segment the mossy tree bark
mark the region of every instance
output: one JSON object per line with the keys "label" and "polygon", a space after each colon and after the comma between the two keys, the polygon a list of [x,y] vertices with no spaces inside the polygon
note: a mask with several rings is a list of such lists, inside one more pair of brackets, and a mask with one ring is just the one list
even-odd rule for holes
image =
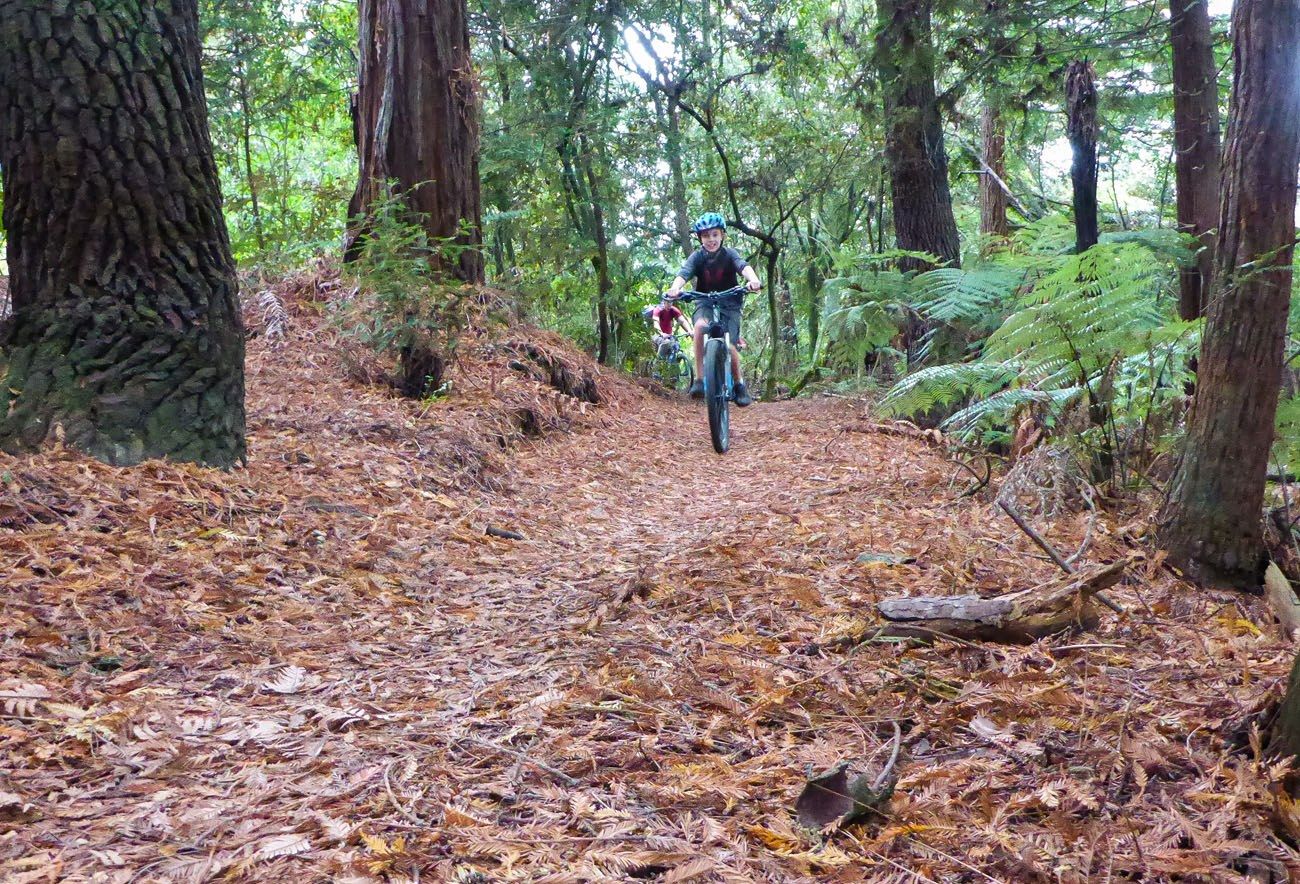
{"label": "mossy tree bark", "polygon": [[[875,61],[881,84],[887,123],[886,154],[889,163],[896,244],[899,249],[928,252],[954,266],[959,263],[960,247],[952,206],[941,119],[935,89],[935,65],[931,30],[932,0],[877,0],[879,23],[875,46]],[[909,259],[899,262],[906,269],[927,269],[925,262]]]}
{"label": "mossy tree bark", "polygon": [[1300,7],[1292,0],[1237,0],[1233,15],[1233,89],[1223,172],[1218,249],[1199,362],[1197,391],[1189,419],[1185,449],[1162,513],[1161,539],[1172,560],[1203,583],[1258,588],[1264,567],[1261,510],[1278,397],[1291,288],[1297,177],[1300,160]]}
{"label": "mossy tree bark", "polygon": [[1170,37],[1173,63],[1174,133],[1177,221],[1179,229],[1197,237],[1201,244],[1195,267],[1184,268],[1180,274],[1179,314],[1184,319],[1194,319],[1203,314],[1212,274],[1218,215],[1220,172],[1220,134],[1217,71],[1213,56],[1211,28],[1206,0],[1171,0]]}
{"label": "mossy tree bark", "polygon": [[211,150],[201,73],[195,0],[65,2],[0,0],[0,155],[13,313],[0,330],[0,447],[12,451],[36,447],[53,435],[101,459],[124,465],[157,456],[229,467],[245,457],[244,346],[234,270]]}

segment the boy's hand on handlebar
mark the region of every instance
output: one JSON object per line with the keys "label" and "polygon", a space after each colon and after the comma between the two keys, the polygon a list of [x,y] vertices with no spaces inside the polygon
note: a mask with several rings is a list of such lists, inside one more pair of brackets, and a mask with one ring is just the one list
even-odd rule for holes
{"label": "boy's hand on handlebar", "polygon": [[751,280],[747,282],[748,291],[753,292],[757,292],[761,290],[762,286],[761,282],[757,280]]}

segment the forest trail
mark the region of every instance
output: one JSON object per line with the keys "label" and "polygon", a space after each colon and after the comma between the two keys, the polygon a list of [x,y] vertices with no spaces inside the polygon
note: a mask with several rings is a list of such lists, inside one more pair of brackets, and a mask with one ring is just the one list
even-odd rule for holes
{"label": "forest trail", "polygon": [[[713,454],[701,405],[654,397],[606,374],[611,403],[593,410],[557,403],[572,429],[514,447],[504,468],[484,471],[439,416],[348,385],[304,348],[289,357],[256,348],[249,365],[253,463],[231,475],[164,463],[122,471],[61,453],[3,463],[28,515],[1,509],[0,551],[12,565],[0,665],[0,734],[6,754],[0,789],[0,879],[129,882],[237,877],[258,881],[690,881],[1089,880],[1120,873],[1225,875],[1294,857],[1267,831],[1268,779],[1250,760],[1224,754],[1223,722],[1254,705],[1286,672],[1290,648],[1251,623],[1260,613],[1241,602],[1188,594],[1150,560],[1113,593],[1136,614],[1105,618],[1098,632],[1023,647],[877,644],[817,651],[813,647],[862,631],[883,595],[1008,591],[1053,577],[1053,571],[987,500],[960,496],[968,478],[923,440],[882,433],[859,402],[827,397],[759,405],[733,415],[733,452]],[[907,734],[899,787],[887,818],[824,839],[794,827],[791,809],[807,775],[850,760],[856,773],[883,764],[895,721]],[[1100,525],[1091,559],[1105,562],[1130,551],[1112,524]],[[1046,530],[1062,546],[1077,545],[1083,517],[1067,515]],[[506,371],[484,383],[496,399],[524,396]],[[524,541],[485,536],[487,525],[521,532]]]}

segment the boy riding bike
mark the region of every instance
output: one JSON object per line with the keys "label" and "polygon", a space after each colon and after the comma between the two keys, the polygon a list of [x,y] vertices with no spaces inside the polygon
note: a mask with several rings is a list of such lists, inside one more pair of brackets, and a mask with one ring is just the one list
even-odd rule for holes
{"label": "boy riding bike", "polygon": [[[702,215],[692,227],[702,246],[687,258],[666,295],[667,300],[675,300],[691,278],[695,278],[697,289],[703,293],[723,292],[738,286],[738,274],[744,277],[750,291],[758,291],[761,287],[757,274],[733,248],[723,246],[726,226],[725,219],[718,213],[710,212]],[[742,379],[739,356],[734,342],[740,341],[740,325],[743,296],[742,292],[722,305],[722,320],[733,343],[730,348],[733,374],[736,380],[734,398],[736,405],[742,407],[752,404],[753,399]],[[710,309],[701,305],[694,312],[693,340],[694,344],[695,380],[688,391],[691,398],[699,399],[704,397],[703,369],[704,337],[710,322]]]}
{"label": "boy riding bike", "polygon": [[678,326],[688,335],[692,334],[692,329],[686,322],[683,312],[674,304],[664,302],[657,305],[643,308],[642,315],[653,329],[658,328],[652,339],[657,353],[662,357],[664,356],[663,347],[671,344],[674,332],[674,325]]}

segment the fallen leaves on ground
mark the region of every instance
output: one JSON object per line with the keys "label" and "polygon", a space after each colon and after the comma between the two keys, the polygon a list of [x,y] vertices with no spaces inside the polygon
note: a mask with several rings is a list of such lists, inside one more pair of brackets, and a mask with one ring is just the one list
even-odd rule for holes
{"label": "fallen leaves on ground", "polygon": [[[158,462],[123,470],[60,451],[0,460],[0,554],[7,576],[0,639],[0,877],[7,881],[570,881],[1263,880],[1300,871],[1296,852],[1271,831],[1297,815],[1273,796],[1280,769],[1233,745],[1226,723],[1246,716],[1284,679],[1292,654],[1253,600],[1192,592],[1149,557],[1112,593],[1128,613],[1104,616],[1099,631],[1020,646],[837,642],[873,622],[873,603],[888,595],[1010,592],[1054,577],[1053,568],[988,501],[961,497],[963,476],[926,440],[875,431],[857,403],[829,398],[756,406],[733,416],[733,452],[714,455],[697,405],[649,396],[631,382],[594,368],[602,404],[581,403],[510,365],[489,338],[469,342],[452,397],[430,404],[404,402],[351,382],[335,336],[301,303],[291,302],[284,337],[251,343],[249,365],[250,466],[228,473]],[[897,789],[883,819],[825,836],[796,826],[792,805],[810,774],[849,759],[876,770],[887,756],[895,721],[905,732]],[[1114,523],[1091,546],[1092,562],[1133,552]],[[1062,547],[1076,545],[1084,525],[1070,517],[1042,527]],[[560,340],[537,332],[534,341],[576,366],[586,363]],[[486,536],[487,525],[519,532],[526,540]]]}

